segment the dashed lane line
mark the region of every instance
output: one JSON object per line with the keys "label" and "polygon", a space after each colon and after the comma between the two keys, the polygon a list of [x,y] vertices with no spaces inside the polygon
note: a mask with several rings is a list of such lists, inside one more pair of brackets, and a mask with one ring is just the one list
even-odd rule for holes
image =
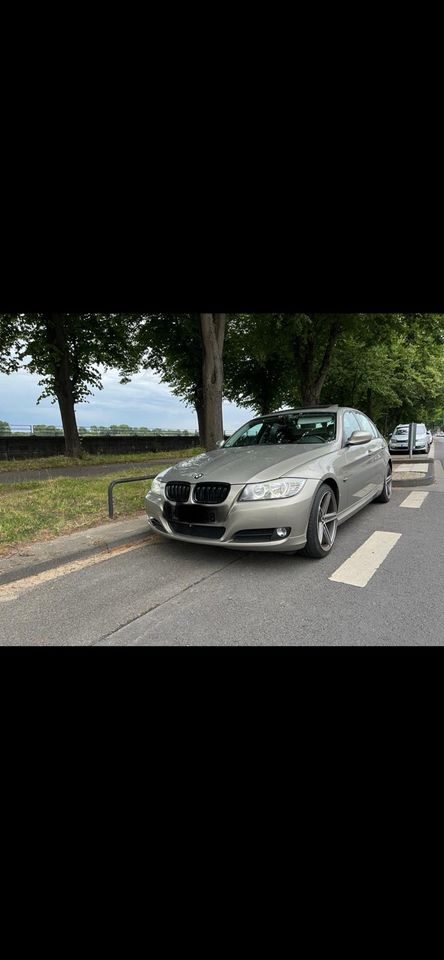
{"label": "dashed lane line", "polygon": [[376,531],[328,578],[333,581],[360,587],[365,587],[371,578],[386,558],[401,536],[401,534],[383,531]]}

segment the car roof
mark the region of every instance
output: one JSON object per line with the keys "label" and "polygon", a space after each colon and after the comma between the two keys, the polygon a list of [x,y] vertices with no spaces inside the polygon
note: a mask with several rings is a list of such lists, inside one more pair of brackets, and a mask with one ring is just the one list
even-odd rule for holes
{"label": "car roof", "polygon": [[[395,432],[399,430],[400,429],[409,429],[410,425],[409,423],[405,423],[403,424],[399,424],[395,427],[393,432]],[[416,427],[424,428],[425,431],[428,432],[428,428],[425,426],[424,422],[412,422],[414,423]]]}
{"label": "car roof", "polygon": [[313,406],[307,405],[301,405],[296,408],[287,408],[273,411],[270,414],[264,415],[264,417],[295,413],[322,412],[338,412],[339,407],[336,403],[335,405],[317,405]]}

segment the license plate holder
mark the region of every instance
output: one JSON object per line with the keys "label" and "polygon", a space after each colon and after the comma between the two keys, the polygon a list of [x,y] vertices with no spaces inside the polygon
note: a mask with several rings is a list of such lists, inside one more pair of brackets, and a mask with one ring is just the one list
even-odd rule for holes
{"label": "license plate holder", "polygon": [[203,506],[191,504],[174,504],[170,514],[170,518],[179,522],[194,523],[196,524],[215,523],[216,517],[214,509]]}

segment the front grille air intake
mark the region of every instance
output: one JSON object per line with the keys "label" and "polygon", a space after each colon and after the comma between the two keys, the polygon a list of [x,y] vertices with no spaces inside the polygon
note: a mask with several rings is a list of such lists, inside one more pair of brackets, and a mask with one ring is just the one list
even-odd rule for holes
{"label": "front grille air intake", "polygon": [[208,540],[220,540],[225,532],[225,527],[206,526],[202,525],[185,523],[174,521],[169,521],[172,530],[176,533],[186,537],[196,537]]}
{"label": "front grille air intake", "polygon": [[170,482],[166,484],[165,493],[168,500],[178,503],[183,503],[188,501],[190,492],[190,484],[188,483]]}
{"label": "front grille air intake", "polygon": [[193,494],[195,502],[205,504],[218,504],[224,502],[228,495],[230,488],[230,484],[204,483],[200,483],[195,485]]}

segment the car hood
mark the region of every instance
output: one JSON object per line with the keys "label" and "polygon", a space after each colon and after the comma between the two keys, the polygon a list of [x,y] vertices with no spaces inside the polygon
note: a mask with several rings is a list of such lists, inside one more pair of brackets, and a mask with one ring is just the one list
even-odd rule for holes
{"label": "car hood", "polygon": [[[316,447],[312,444],[285,445],[269,445],[234,448],[220,448],[180,462],[163,472],[162,479],[166,481],[192,481],[199,478],[204,482],[226,482],[231,484],[272,480],[287,475],[298,475],[298,471],[319,458],[332,453],[336,446],[334,441]],[[202,473],[202,477],[195,476]]]}

